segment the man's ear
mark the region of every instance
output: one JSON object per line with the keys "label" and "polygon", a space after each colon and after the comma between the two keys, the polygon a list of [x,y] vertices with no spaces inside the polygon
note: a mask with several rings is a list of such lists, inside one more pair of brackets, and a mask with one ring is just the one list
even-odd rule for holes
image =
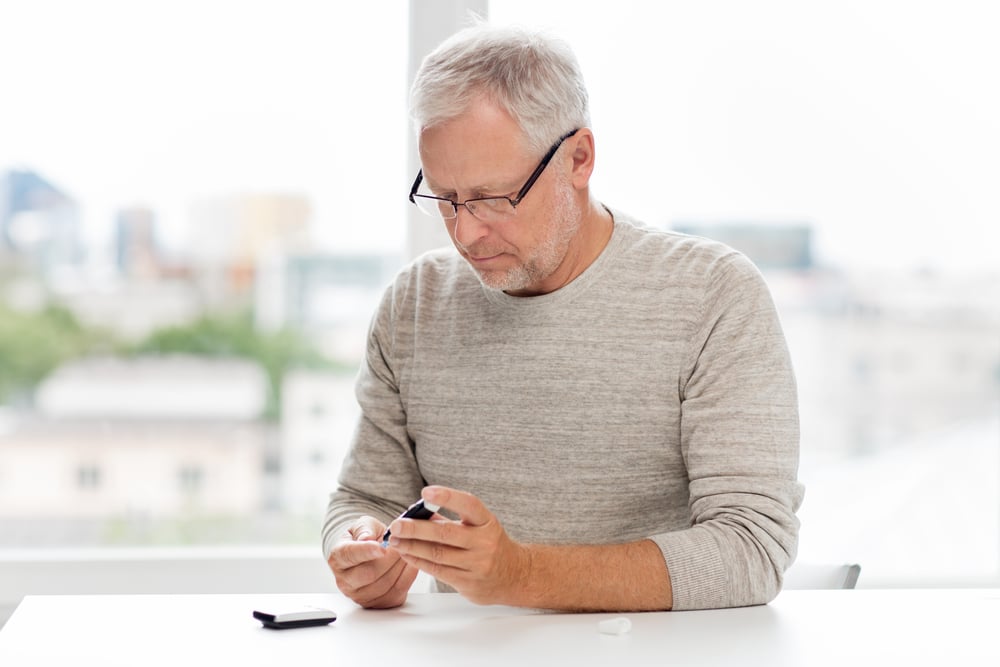
{"label": "man's ear", "polygon": [[571,181],[576,189],[584,189],[588,187],[590,178],[594,168],[595,158],[595,146],[593,133],[589,128],[583,127],[567,140],[570,149],[569,154],[572,160]]}

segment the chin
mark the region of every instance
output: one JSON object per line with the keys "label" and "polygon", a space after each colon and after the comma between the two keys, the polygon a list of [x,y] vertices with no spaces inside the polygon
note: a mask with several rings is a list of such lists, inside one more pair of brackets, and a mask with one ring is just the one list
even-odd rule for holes
{"label": "chin", "polygon": [[528,288],[533,282],[522,267],[518,267],[505,271],[476,272],[481,283],[487,288],[499,291],[513,291],[522,290]]}

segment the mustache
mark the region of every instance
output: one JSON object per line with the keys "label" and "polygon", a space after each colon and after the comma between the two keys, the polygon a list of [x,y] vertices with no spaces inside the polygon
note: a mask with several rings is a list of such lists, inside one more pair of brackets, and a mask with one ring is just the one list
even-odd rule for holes
{"label": "mustache", "polygon": [[472,244],[467,246],[455,240],[455,244],[461,252],[467,255],[475,257],[487,257],[510,252],[511,248],[495,246],[485,243]]}

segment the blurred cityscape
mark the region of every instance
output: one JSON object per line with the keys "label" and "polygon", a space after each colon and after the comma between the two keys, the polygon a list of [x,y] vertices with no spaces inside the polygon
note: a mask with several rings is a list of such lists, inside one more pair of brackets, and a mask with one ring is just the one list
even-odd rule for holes
{"label": "blurred cityscape", "polygon": [[[182,252],[168,252],[160,241],[156,210],[141,206],[122,208],[114,221],[114,266],[96,272],[80,239],[80,213],[72,198],[40,174],[21,169],[0,174],[0,546],[316,541],[321,517],[357,416],[352,384],[363,351],[366,327],[381,291],[404,260],[403,256],[319,253],[311,238],[312,208],[304,197],[279,193],[220,196],[192,202],[188,214],[198,242]],[[886,461],[900,451],[938,453],[924,458],[929,472],[948,464],[956,451],[983,457],[987,499],[1000,497],[1000,463],[993,464],[1000,442],[1000,273],[946,274],[933,270],[853,273],[815,262],[811,224],[690,221],[671,225],[677,230],[719,239],[750,255],[766,276],[782,317],[798,377],[802,415],[803,475],[816,480],[806,500],[826,512],[816,523],[856,520],[847,506],[858,490],[840,479],[824,487],[823,473],[865,460]],[[992,523],[994,546],[1000,549],[1000,519]]]}
{"label": "blurred cityscape", "polygon": [[305,197],[276,193],[217,196],[190,203],[188,215],[197,243],[173,255],[160,242],[156,211],[138,205],[119,210],[114,221],[113,267],[95,267],[81,241],[80,212],[71,197],[40,174],[22,170],[0,173],[0,546],[252,542],[316,542],[320,519],[357,414],[352,385],[375,303],[402,261],[397,255],[317,253],[310,235],[312,208]]}

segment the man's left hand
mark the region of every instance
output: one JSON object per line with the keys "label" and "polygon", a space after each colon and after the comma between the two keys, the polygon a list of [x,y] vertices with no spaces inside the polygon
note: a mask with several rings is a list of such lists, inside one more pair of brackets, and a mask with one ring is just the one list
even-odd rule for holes
{"label": "man's left hand", "polygon": [[389,546],[398,552],[404,561],[446,583],[471,601],[480,604],[514,603],[510,596],[524,585],[528,575],[530,555],[528,549],[509,538],[499,521],[478,498],[468,493],[439,486],[429,486],[422,491],[424,501],[446,508],[460,518],[454,521],[437,514],[430,520],[397,519],[390,524],[391,536]]}

